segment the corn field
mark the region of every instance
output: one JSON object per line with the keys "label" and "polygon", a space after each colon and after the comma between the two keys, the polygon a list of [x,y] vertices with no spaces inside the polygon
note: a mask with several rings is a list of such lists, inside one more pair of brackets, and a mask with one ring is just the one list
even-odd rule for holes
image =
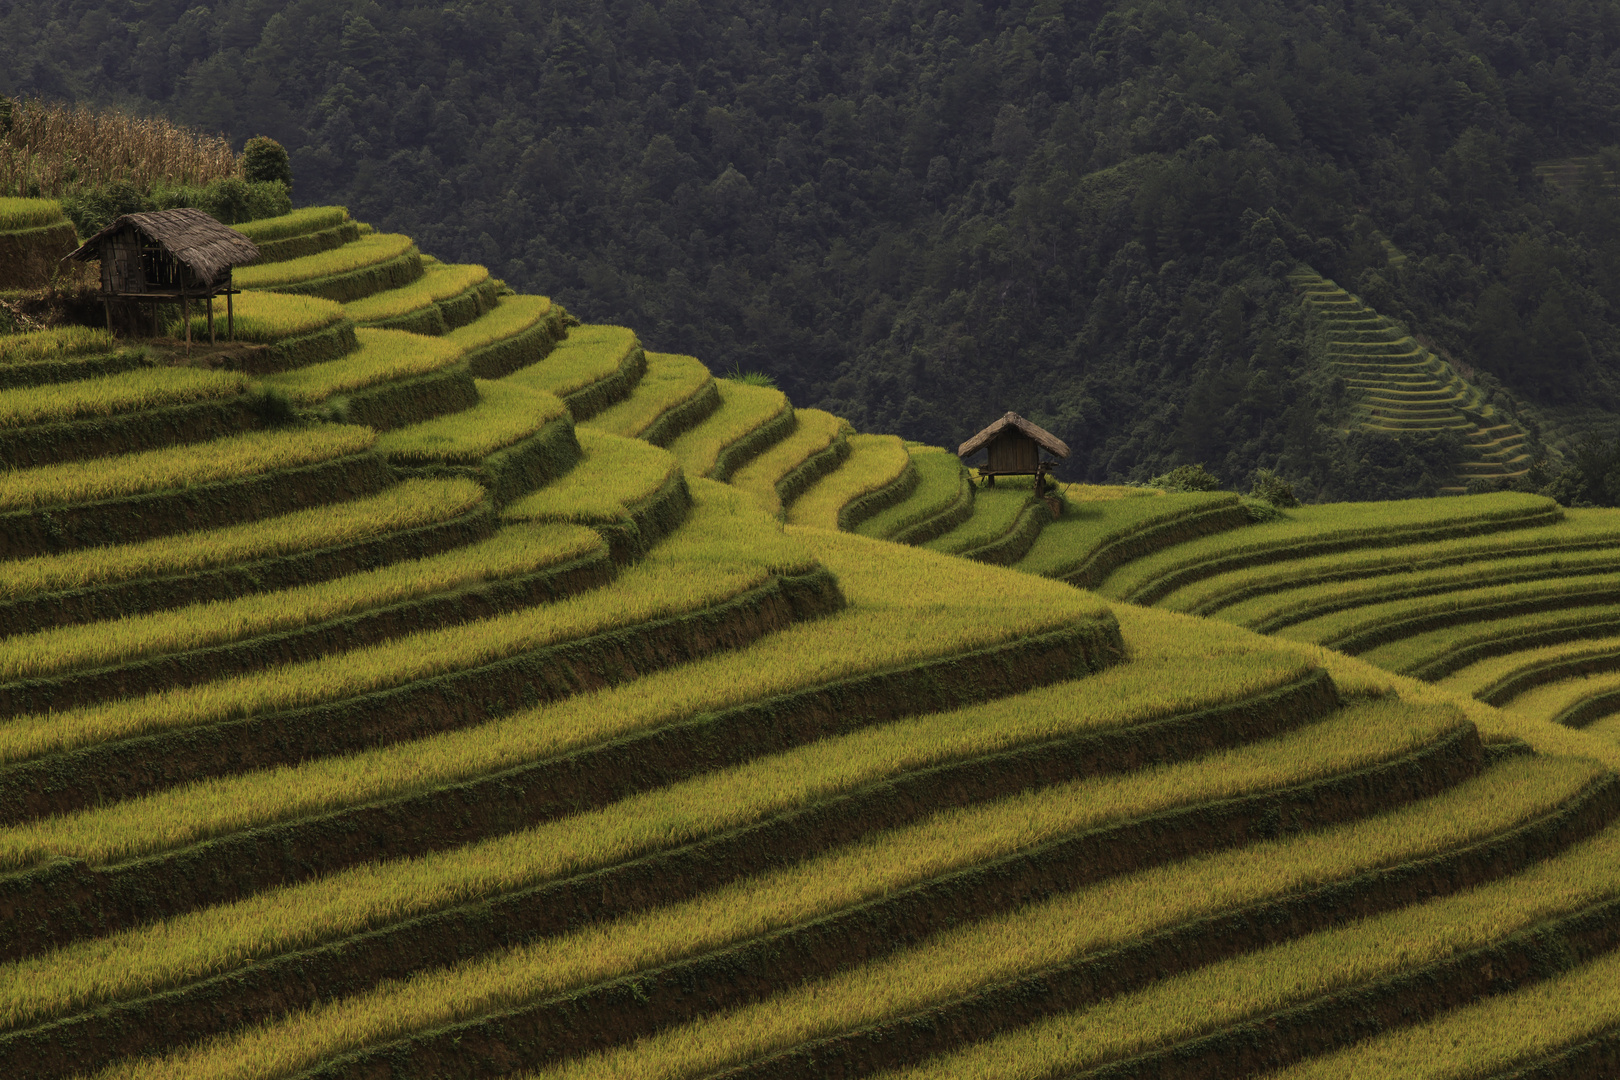
{"label": "corn field", "polygon": [[159,117],[144,117],[37,99],[17,102],[10,131],[0,138],[0,196],[60,197],[78,189],[124,180],[145,192],[161,185],[202,185],[214,180],[241,175],[239,162],[225,137],[204,135],[178,127]]}

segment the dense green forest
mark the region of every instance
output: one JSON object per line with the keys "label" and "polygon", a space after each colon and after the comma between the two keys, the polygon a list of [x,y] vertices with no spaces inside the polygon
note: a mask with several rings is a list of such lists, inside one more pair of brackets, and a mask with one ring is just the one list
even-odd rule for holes
{"label": "dense green forest", "polygon": [[1555,190],[1535,176],[1535,162],[1599,152],[1620,140],[1620,4],[1598,0],[1345,0],[1336,4],[1023,1],[1000,3],[570,0],[547,3],[339,0],[12,0],[0,13],[0,91],[151,109],[241,141],[262,132],[291,149],[298,204],[341,202],[380,228],[409,232],[440,257],[485,263],[518,289],[551,293],[586,320],[626,322],[654,348],[694,353],[714,368],[766,371],[800,404],[831,408],[865,428],[951,445],[1010,407],[1049,427],[1073,447],[1069,478],[1140,478],[1199,460],[1229,484],[1246,486],[1256,467],[1277,468],[1307,497],[1363,497],[1413,492],[1410,477],[1456,453],[1445,441],[1335,435],[1344,390],[1310,361],[1300,307],[1284,275],[1302,261],[1355,292],[1499,389],[1500,402],[1620,409],[1620,207],[1600,167]]}

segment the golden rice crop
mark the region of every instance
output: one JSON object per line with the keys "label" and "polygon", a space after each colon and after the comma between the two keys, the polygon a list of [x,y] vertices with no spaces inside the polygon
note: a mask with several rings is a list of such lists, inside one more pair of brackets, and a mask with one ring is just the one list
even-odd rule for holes
{"label": "golden rice crop", "polygon": [[1620,636],[1607,635],[1540,646],[1482,659],[1436,681],[1437,686],[1461,695],[1475,696],[1515,675],[1546,665],[1597,657],[1620,656]]}
{"label": "golden rice crop", "polygon": [[909,551],[858,537],[858,547],[829,543],[812,534],[795,539],[769,528],[773,522],[725,485],[694,480],[698,508],[683,528],[612,585],[549,606],[541,619],[518,613],[269,673],[249,685],[242,680],[122,702],[119,707],[58,713],[37,738],[69,745],[274,708],[294,707],[415,679],[606,628],[706,606],[760,581],[761,567],[803,568],[813,553],[833,568],[853,605],[835,616],[772,634],[747,648],[643,677],[620,687],[579,696],[499,718],[472,729],[303,765],[196,784],[71,816],[0,830],[0,863],[16,865],[72,849],[91,859],[166,848],[234,829],[463,779],[808,686],[975,649],[1109,615],[1092,597],[1042,579]]}
{"label": "golden rice crop", "polygon": [[264,384],[284,392],[296,405],[314,405],[334,395],[347,393],[392,381],[442,370],[457,363],[464,354],[458,346],[447,338],[430,337],[399,330],[359,327],[355,332],[360,349],[339,358],[263,377]]}
{"label": "golden rice crop", "polygon": [[1394,572],[1423,570],[1458,565],[1478,560],[1574,552],[1611,543],[1620,521],[1620,513],[1613,509],[1566,509],[1562,521],[1548,525],[1414,544],[1395,544],[1298,559],[1284,558],[1219,574],[1187,585],[1163,597],[1158,606],[1205,615],[1248,598],[1290,588]]}
{"label": "golden rice crop", "polygon": [[0,597],[14,597],[107,584],[147,576],[165,576],[191,573],[221,566],[350,543],[454,518],[477,507],[486,498],[484,487],[471,479],[409,479],[379,494],[204,532],[187,533],[140,542],[0,562]]}
{"label": "golden rice crop", "polygon": [[22,364],[113,352],[120,346],[117,339],[107,330],[78,326],[66,326],[12,335],[0,335],[0,364]]}
{"label": "golden rice crop", "polygon": [[792,524],[837,530],[840,511],[849,503],[862,496],[882,489],[897,481],[911,462],[901,438],[890,435],[849,435],[851,453],[841,467],[821,479],[801,496],[788,510],[788,519]]}
{"label": "golden rice crop", "polygon": [[377,322],[426,308],[437,302],[450,299],[488,280],[489,272],[485,267],[478,265],[445,264],[437,262],[425,268],[423,277],[408,285],[376,294],[344,305],[349,317],[362,324]]}
{"label": "golden rice crop", "polygon": [[1557,976],[1467,1005],[1415,1026],[1395,1028],[1340,1051],[1307,1060],[1291,1068],[1268,1074],[1266,1080],[1465,1080],[1500,1075],[1613,1032],[1620,1020],[1620,952],[1612,951]]}
{"label": "golden rice crop", "polygon": [[[523,609],[452,627],[424,631],[341,654],[115,702],[0,720],[0,745],[15,759],[150,731],[210,723],[258,713],[316,705],[480,665],[566,641],[709,607],[762,584],[772,572],[800,572],[813,565],[804,549],[772,527],[776,524],[724,489],[702,493],[698,506],[682,529],[610,585],[545,606]],[[288,804],[282,794],[268,793],[272,803],[284,806],[333,797],[331,784],[314,783]],[[219,808],[206,784],[180,799],[208,819]],[[367,766],[356,775],[362,783],[397,783],[417,769],[366,778]],[[237,809],[243,813],[260,813],[268,803],[252,808],[246,800]],[[509,743],[495,752],[514,753]]]}
{"label": "golden rice crop", "polygon": [[623,327],[599,325],[586,325],[571,329],[566,337],[542,362],[523,368],[508,376],[508,380],[547,391],[562,397],[606,379],[617,371],[640,345],[633,331]]}
{"label": "golden rice crop", "polygon": [[322,231],[337,227],[350,219],[347,209],[339,206],[301,208],[284,215],[239,224],[231,226],[256,243],[264,243]]}
{"label": "golden rice crop", "polygon": [[372,233],[334,249],[281,262],[238,267],[233,272],[233,280],[239,288],[273,291],[278,286],[292,285],[358,270],[393,260],[414,251],[415,246],[411,238],[402,234]]}
{"label": "golden rice crop", "polygon": [[552,304],[548,297],[522,295],[498,297],[495,308],[470,324],[458,328],[445,335],[445,339],[452,342],[466,354],[494,343],[514,336],[535,325],[552,312]]}
{"label": "golden rice crop", "polygon": [[972,484],[957,456],[943,448],[929,447],[915,447],[908,450],[919,475],[919,483],[915,491],[901,503],[882,511],[856,526],[855,531],[862,535],[889,538],[903,529],[938,515],[972,494],[964,491],[964,485]]}
{"label": "golden rice crop", "polygon": [[[1153,771],[1147,792],[1118,777],[1067,784],[981,806],[947,811],[912,826],[885,832],[799,865],[725,887],[706,896],[415,979],[405,987],[392,986],[316,1011],[325,1035],[316,1035],[307,1015],[240,1039],[221,1039],[210,1056],[217,1062],[232,1052],[249,1060],[282,1059],[261,1076],[364,1043],[635,972],[795,925],[950,872],[1101,825],[1165,808],[1276,782],[1279,771],[1256,747],[1221,758],[1243,773],[1229,784],[1216,778],[1221,770],[1184,765]],[[708,779],[619,803],[601,821],[607,847],[622,845],[621,835],[635,835],[622,857],[649,844],[678,844],[686,817],[711,818],[711,832],[737,817],[724,808],[727,792]],[[760,781],[804,792],[799,801],[847,789],[845,783],[828,781],[859,766],[845,754],[828,755],[810,748],[735,771],[749,795]],[[1347,718],[1335,731],[1296,736],[1295,751],[1322,753],[1306,771],[1350,766],[1377,758],[1352,747],[1358,733]],[[24,1016],[54,1002],[79,1004],[100,991],[88,979],[96,967],[120,982],[113,958],[85,947],[83,968],[50,997],[19,1001]],[[654,822],[666,806],[676,814],[670,836],[659,836]],[[1202,773],[1202,788],[1179,789],[1177,779]],[[575,823],[557,823],[553,830],[587,836]],[[1398,753],[1406,738],[1396,735],[1381,749]],[[813,771],[806,779],[793,774],[801,763]],[[45,979],[67,975],[59,964]],[[535,857],[551,862],[536,843]],[[187,1060],[187,1075],[202,1063]]]}
{"label": "golden rice crop", "polygon": [[[1613,570],[1591,574],[1592,567],[1572,566],[1576,576],[1493,584],[1472,588],[1462,588],[1433,595],[1408,596],[1380,602],[1375,601],[1296,622],[1277,631],[1282,637],[1331,645],[1348,637],[1409,619],[1451,612],[1461,613],[1473,606],[1522,602],[1529,603],[1567,596],[1572,604],[1578,603],[1578,594],[1584,590],[1611,591],[1615,584]],[[1431,574],[1446,582],[1466,584],[1469,576],[1450,569],[1417,575],[1419,582]],[[1598,560],[1613,563],[1614,556],[1598,551]],[[1354,589],[1352,585],[1316,587],[1327,590]],[[1485,576],[1484,568],[1474,567],[1476,581]],[[1371,595],[1377,597],[1376,580]]]}
{"label": "golden rice crop", "polygon": [[1105,546],[1140,531],[1233,501],[1229,493],[1190,493],[1164,494],[1153,489],[1123,488],[1128,494],[1110,498],[1075,497],[1072,493],[1086,485],[1068,485],[1065,498],[1071,501],[1061,517],[1045,526],[1027,554],[1016,566],[1022,571],[1057,577],[1076,571]]}
{"label": "golden rice crop", "polygon": [[76,188],[125,181],[146,192],[162,185],[202,186],[214,180],[239,175],[240,165],[227,138],[183,129],[158,116],[139,117],[121,112],[26,98],[15,103],[10,131],[0,139],[0,195],[17,195],[34,187],[47,196],[60,196]]}
{"label": "golden rice crop", "polygon": [[997,487],[983,489],[976,493],[973,515],[953,530],[923,545],[934,550],[956,553],[973,550],[1004,536],[1014,527],[1025,512],[1038,509],[1033,494],[1033,479],[1028,485],[1008,482],[1010,478],[1002,478]]}
{"label": "golden rice crop", "polygon": [[1507,599],[1565,590],[1544,580],[1555,577],[1568,582],[1568,591],[1595,583],[1593,574],[1610,573],[1620,565],[1620,553],[1610,549],[1587,550],[1474,561],[1463,564],[1369,576],[1352,580],[1307,585],[1241,601],[1223,609],[1217,617],[1263,631],[1338,612],[1353,623],[1352,610],[1421,613],[1438,605],[1447,607],[1495,598]]}
{"label": "golden rice crop", "polygon": [[569,521],[585,523],[615,522],[629,519],[630,510],[655,495],[680,467],[672,453],[646,443],[581,426],[575,431],[583,453],[582,459],[569,474],[519,498],[502,511],[503,519],[519,521]]}
{"label": "golden rice crop", "polygon": [[[1620,617],[1620,603],[1539,611],[1448,626],[1381,644],[1358,655],[1366,661],[1396,672],[1413,671],[1472,647],[1491,644],[1509,638],[1541,632],[1579,632],[1606,635]],[[1286,629],[1277,637],[1289,637]]]}
{"label": "golden rice crop", "polygon": [[[486,540],[462,548],[302,586],[178,608],[0,638],[0,680],[42,677],[215,645],[301,627],[361,611],[457,589],[480,582],[515,577],[573,559],[602,546],[599,535],[578,525],[510,525]],[[16,760],[5,737],[14,730],[0,723],[0,760]]]}
{"label": "golden rice crop", "polygon": [[[1061,1015],[912,1069],[885,1074],[891,1080],[974,1080],[978,1078],[1035,1077],[1083,1069],[1185,1040],[1480,948],[1620,894],[1620,830],[1612,827],[1599,836],[1506,879],[1223,961],[1079,1011]],[[1546,1018],[1564,1023],[1534,1037],[1522,1029],[1502,1037],[1502,1023],[1478,1025],[1488,1015],[1503,1021],[1514,1015],[1510,1000],[1548,988],[1544,983],[1415,1029],[1401,1028],[1354,1048],[1284,1070],[1276,1078],[1400,1076],[1484,1076],[1514,1061],[1501,1050],[1554,1046],[1586,1028],[1568,1021],[1581,1010],[1576,997]],[[1620,970],[1620,964],[1591,968],[1575,985],[1592,987],[1594,973]],[[1609,1012],[1620,995],[1609,993],[1587,1021]],[[1383,1071],[1396,1062],[1416,1066],[1419,1047],[1431,1054],[1418,1068]],[[1462,1038],[1461,1016],[1474,1020]],[[1440,1031],[1457,1036],[1442,1043],[1434,1036]],[[1457,1069],[1460,1054],[1470,1062],[1469,1070]]]}
{"label": "golden rice crop", "polygon": [[[609,865],[736,827],[908,771],[1084,731],[1119,727],[1252,696],[1293,680],[1303,672],[1299,661],[1274,654],[1228,656],[1183,687],[1171,676],[1181,661],[1161,658],[977,706],[880,725],[628,798],[611,806],[449,851],[346,870],[321,880],[272,891],[0,968],[0,1026],[15,1026],[57,1012],[142,993],[235,968],[249,960],[352,934],[478,898]],[[924,825],[885,834],[816,864],[765,877],[737,897],[737,889],[679,910],[702,918],[660,921],[667,927],[712,922],[717,911],[746,912],[728,931],[746,936],[806,919],[1097,824],[1226,795],[1390,755],[1450,721],[1420,716],[1405,734],[1365,708],[1284,744],[1225,755],[1213,767],[1177,766],[1131,777],[1061,785],[986,806],[940,814]],[[637,936],[644,947],[676,954],[717,947],[724,942],[688,934]],[[760,899],[774,892],[788,892],[792,901],[774,911]],[[784,891],[783,879],[801,883]]]}
{"label": "golden rice crop", "polygon": [[96,459],[0,472],[0,511],[88,501],[205,484],[320,462],[369,449],[377,437],[371,429],[359,426],[325,424],[299,428],[247,433],[202,443]]}
{"label": "golden rice crop", "polygon": [[[1549,722],[1576,706],[1601,695],[1613,695],[1620,686],[1620,672],[1609,671],[1590,674],[1577,675],[1535,687],[1513,699],[1507,707],[1517,714]],[[1585,729],[1612,738],[1612,726],[1605,717],[1594,724]],[[1614,639],[1609,639],[1612,649]]]}
{"label": "golden rice crop", "polygon": [[[10,197],[0,196],[0,232],[26,230],[52,225],[66,220],[60,203],[53,199]],[[5,154],[4,143],[0,141],[0,159]]]}
{"label": "golden rice crop", "polygon": [[1542,496],[1505,492],[1443,499],[1415,499],[1376,503],[1323,504],[1284,511],[1278,520],[1248,527],[1238,536],[1223,534],[1193,540],[1139,559],[1115,572],[1101,589],[1107,595],[1126,599],[1165,574],[1211,560],[1271,555],[1276,560],[1290,558],[1290,552],[1308,544],[1365,540],[1370,547],[1397,544],[1414,532],[1461,525],[1507,522],[1556,509],[1556,504]]}
{"label": "golden rice crop", "polygon": [[782,414],[793,410],[784,393],[773,388],[749,385],[727,379],[717,379],[720,406],[705,420],[673,441],[669,448],[676,456],[689,477],[705,476],[714,469],[723,451]]}
{"label": "golden rice crop", "polygon": [[[618,1048],[530,1074],[534,1077],[687,1077],[700,1075],[816,1037],[890,1018],[1065,959],[1091,954],[1208,912],[1226,909],[1477,840],[1546,810],[1594,770],[1567,767],[1513,770],[1528,786],[1496,802],[1508,775],[1468,783],[1437,799],[1307,837],[1268,842],[1116,878],[962,928],[860,968]],[[1083,827],[1090,816],[1041,791],[983,807],[948,812],[914,827],[876,836],[803,865],[728,886],[707,896],[378,988],[158,1059],[126,1063],[105,1075],[134,1079],[170,1075],[245,1080],[289,1075],[329,1055],[659,964],[812,917],[825,905],[841,906],[909,883],[978,852],[992,856],[1001,844],[1030,844]]]}
{"label": "golden rice crop", "polygon": [[524,440],[567,412],[565,404],[553,394],[503,380],[475,380],[480,400],[473,408],[384,432],[379,438],[376,448],[397,463],[420,463],[475,464],[494,453]]}
{"label": "golden rice crop", "polygon": [[136,370],[76,381],[0,391],[0,428],[5,428],[115,414],[234,395],[245,387],[247,378],[239,373],[188,368],[161,367]]}
{"label": "golden rice crop", "polygon": [[[242,293],[234,298],[233,311],[234,331],[238,339],[251,342],[272,343],[288,338],[312,333],[343,321],[346,317],[343,304],[319,297],[251,291]],[[192,319],[193,335],[200,336],[207,333],[206,315],[194,315]]]}
{"label": "golden rice crop", "polygon": [[665,413],[691,399],[712,381],[708,368],[693,357],[672,354],[646,353],[647,371],[628,398],[599,413],[581,424],[616,435],[639,438]]}
{"label": "golden rice crop", "polygon": [[753,495],[768,512],[778,514],[782,509],[780,495],[776,488],[777,483],[810,458],[828,448],[840,436],[852,431],[847,421],[821,410],[811,409],[796,409],[794,431],[784,439],[765,450],[734,473],[729,482]]}
{"label": "golden rice crop", "polygon": [[[1216,911],[1478,840],[1548,811],[1598,773],[1594,766],[1567,761],[1519,761],[1493,775],[1466,783],[1441,796],[1390,813],[1291,840],[1272,841],[1109,880],[939,935],[926,943],[751,1005],[664,1031],[633,1044],[531,1073],[529,1077],[575,1080],[609,1076],[624,1080],[699,1076],[812,1039],[898,1017],[1067,960],[1076,959],[1207,912]],[[1102,1051],[1102,1031],[1089,1029],[1062,1044],[1072,1054]],[[1209,1016],[1219,999],[1183,1004],[1183,1016]],[[1382,956],[1398,964],[1400,955],[1383,940]],[[1098,1008],[1105,1011],[1139,995],[1122,995]],[[1129,1039],[1132,1028],[1108,1025],[1120,1040]],[[427,986],[431,975],[406,984]],[[943,1073],[955,1077],[975,1075],[965,1071]],[[1021,1075],[994,1071],[980,1075]]]}

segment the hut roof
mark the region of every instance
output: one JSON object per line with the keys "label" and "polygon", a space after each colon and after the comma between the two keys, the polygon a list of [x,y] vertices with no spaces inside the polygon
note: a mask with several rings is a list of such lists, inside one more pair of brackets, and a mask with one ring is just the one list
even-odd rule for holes
{"label": "hut roof", "polygon": [[260,255],[256,245],[245,235],[224,225],[199,209],[182,208],[169,210],[122,215],[64,258],[86,261],[100,257],[99,243],[103,238],[128,226],[132,226],[165,249],[205,280],[214,281],[226,268],[254,261]]}
{"label": "hut roof", "polygon": [[1036,441],[1039,445],[1059,457],[1066,458],[1070,451],[1066,444],[1039,426],[1010,411],[1002,417],[962,444],[958,450],[959,457],[965,458],[983,447],[1006,429],[1013,428]]}

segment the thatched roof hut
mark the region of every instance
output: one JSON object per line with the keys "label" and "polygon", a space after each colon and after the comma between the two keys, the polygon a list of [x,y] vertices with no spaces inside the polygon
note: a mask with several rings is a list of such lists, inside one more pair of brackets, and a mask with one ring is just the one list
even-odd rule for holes
{"label": "thatched roof hut", "polygon": [[958,447],[958,456],[965,460],[981,449],[988,449],[987,463],[978,469],[980,475],[992,486],[997,475],[1035,475],[1037,494],[1042,490],[1044,476],[1055,461],[1041,459],[1041,451],[1045,450],[1059,458],[1066,458],[1070,451],[1065,443],[1037,425],[1010,411]]}
{"label": "thatched roof hut", "polygon": [[63,259],[101,262],[101,295],[106,306],[108,326],[112,326],[112,303],[117,300],[122,306],[140,302],[154,302],[152,317],[154,334],[157,323],[156,301],[180,300],[189,342],[189,302],[193,299],[207,300],[210,339],[212,335],[212,298],[222,293],[227,296],[227,312],[231,318],[232,267],[255,261],[260,252],[247,236],[222,224],[204,212],[189,208],[123,215]]}
{"label": "thatched roof hut", "polygon": [[103,291],[117,294],[180,291],[183,285],[187,294],[200,296],[207,288],[223,282],[232,267],[254,261],[260,252],[247,236],[222,224],[203,211],[183,208],[123,215],[64,258],[82,261],[101,259]]}

